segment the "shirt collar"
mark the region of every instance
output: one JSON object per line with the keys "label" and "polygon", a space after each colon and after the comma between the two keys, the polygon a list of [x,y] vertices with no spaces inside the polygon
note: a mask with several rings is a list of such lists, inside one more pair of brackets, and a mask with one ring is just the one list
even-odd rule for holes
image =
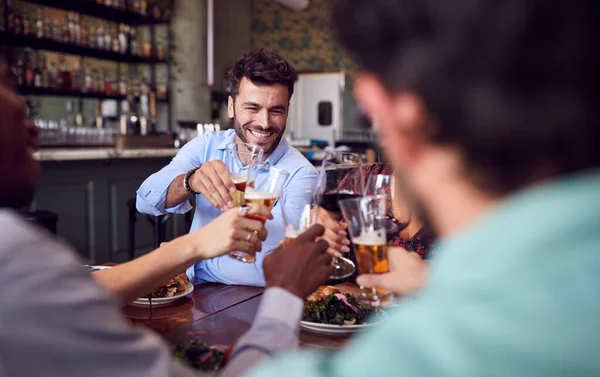
{"label": "shirt collar", "polygon": [[[269,156],[269,157],[264,161],[270,165],[276,165],[283,156],[288,152],[289,145],[284,135],[275,149]],[[218,145],[217,149],[221,150],[225,149],[227,144],[235,142],[235,131],[232,131],[230,135],[228,136]]]}

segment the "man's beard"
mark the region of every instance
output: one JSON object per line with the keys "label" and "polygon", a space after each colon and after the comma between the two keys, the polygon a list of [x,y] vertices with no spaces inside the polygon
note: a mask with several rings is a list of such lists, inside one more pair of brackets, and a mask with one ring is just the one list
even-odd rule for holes
{"label": "man's beard", "polygon": [[395,169],[394,173],[396,185],[397,194],[406,201],[410,210],[414,213],[413,217],[417,219],[423,226],[428,235],[434,238],[438,238],[438,232],[433,226],[432,219],[425,205],[422,201],[409,186],[410,186],[404,176],[399,169]]}
{"label": "man's beard", "polygon": [[[244,133],[244,128],[240,125],[235,116],[235,111],[233,120],[234,126],[234,130],[239,139],[244,143],[248,143],[248,141]],[[285,128],[278,134],[277,138],[270,148],[270,150],[264,150],[264,154],[262,155],[266,158],[267,157],[276,149],[280,142],[284,134],[285,130]]]}

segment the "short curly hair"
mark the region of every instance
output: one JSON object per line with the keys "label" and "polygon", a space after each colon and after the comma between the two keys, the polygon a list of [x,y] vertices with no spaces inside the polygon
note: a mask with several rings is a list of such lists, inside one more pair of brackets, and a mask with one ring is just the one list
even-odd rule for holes
{"label": "short curly hair", "polygon": [[288,88],[289,99],[292,95],[294,90],[294,85],[297,80],[297,73],[290,63],[278,54],[274,52],[264,49],[257,49],[241,56],[236,62],[234,67],[229,71],[230,93],[234,100],[239,93],[239,88],[241,80],[245,77],[256,85],[269,85],[282,84]]}

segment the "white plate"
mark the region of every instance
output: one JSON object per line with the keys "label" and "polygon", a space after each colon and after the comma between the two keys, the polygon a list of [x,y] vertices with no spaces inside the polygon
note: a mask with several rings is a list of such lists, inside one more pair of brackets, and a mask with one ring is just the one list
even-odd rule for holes
{"label": "white plate", "polygon": [[325,324],[305,321],[301,321],[301,328],[311,332],[317,333],[328,334],[351,334],[361,330],[362,329],[374,326],[380,322],[385,318],[380,318],[382,319],[376,322],[368,323],[357,325],[343,325]]}
{"label": "white plate", "polygon": [[[186,284],[186,290],[176,295],[171,297],[157,298],[153,298],[151,301],[151,306],[165,305],[173,302],[189,294],[194,291],[194,286],[188,281]],[[139,298],[130,303],[131,305],[142,306],[150,306],[150,300],[151,299],[145,298]]]}
{"label": "white plate", "polygon": [[[165,305],[173,302],[189,294],[194,291],[194,287],[188,280],[186,283],[186,290],[172,297],[156,298],[152,298],[152,306]],[[147,298],[139,298],[130,303],[130,305],[143,306],[150,306],[150,300]],[[83,266],[91,268],[95,270],[102,270],[111,268],[111,266]]]}

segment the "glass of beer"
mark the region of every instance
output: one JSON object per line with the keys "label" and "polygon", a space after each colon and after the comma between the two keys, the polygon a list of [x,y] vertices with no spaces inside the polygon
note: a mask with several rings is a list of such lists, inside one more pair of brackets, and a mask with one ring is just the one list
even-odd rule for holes
{"label": "glass of beer", "polygon": [[226,144],[225,157],[226,166],[230,173],[236,189],[232,196],[235,206],[238,207],[244,205],[244,195],[251,170],[255,164],[261,160],[264,152],[261,147],[245,143],[234,143]]}
{"label": "glass of beer", "polygon": [[[343,200],[339,202],[342,214],[347,224],[350,237],[354,246],[354,251],[356,256],[359,274],[381,274],[389,272],[386,227],[387,199],[385,195],[375,195]],[[373,307],[387,306],[390,302],[391,295],[388,290],[376,287],[370,288],[360,287],[362,292],[358,300],[367,305]]]}
{"label": "glass of beer", "polygon": [[[244,195],[244,205],[255,204],[262,204],[270,210],[274,207],[280,196],[285,183],[289,175],[288,171],[266,165],[257,163],[250,167],[248,177],[246,188]],[[245,263],[255,263],[256,257],[240,251],[234,251],[227,254],[231,257]],[[256,215],[247,216],[261,221],[266,223],[266,218]]]}
{"label": "glass of beer", "polygon": [[292,204],[294,208],[289,208],[287,212],[282,210],[282,214],[284,225],[284,234],[285,238],[282,244],[286,244],[297,237],[313,225],[317,223],[318,202],[315,198],[315,190],[312,188],[306,188],[301,190],[298,197],[294,197]]}

